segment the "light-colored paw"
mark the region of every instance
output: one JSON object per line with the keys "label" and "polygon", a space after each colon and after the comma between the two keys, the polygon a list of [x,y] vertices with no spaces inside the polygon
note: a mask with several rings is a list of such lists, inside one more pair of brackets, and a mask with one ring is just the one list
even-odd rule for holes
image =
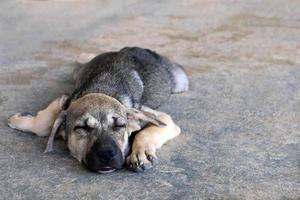
{"label": "light-colored paw", "polygon": [[26,120],[33,118],[31,114],[27,112],[22,112],[24,113],[19,113],[15,114],[10,117],[9,116],[8,122],[8,126],[14,129],[23,130],[23,131],[27,131],[26,126],[26,122],[25,124]]}
{"label": "light-colored paw", "polygon": [[155,148],[150,146],[148,147],[144,147],[137,150],[133,150],[131,154],[126,158],[127,165],[130,169],[137,172],[141,172],[149,169],[153,167],[154,163],[156,163],[157,159],[155,152]]}

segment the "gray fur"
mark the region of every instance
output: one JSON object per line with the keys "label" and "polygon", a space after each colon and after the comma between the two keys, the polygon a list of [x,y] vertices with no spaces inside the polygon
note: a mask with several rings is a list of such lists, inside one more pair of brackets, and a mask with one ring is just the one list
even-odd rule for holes
{"label": "gray fur", "polygon": [[75,70],[74,75],[76,83],[76,88],[65,106],[65,110],[68,107],[70,102],[89,93],[102,93],[115,98],[124,104],[132,107],[139,108],[143,105],[155,109],[168,100],[171,94],[186,91],[188,88],[188,79],[184,71],[181,66],[165,58],[150,50],[136,47],[126,47],[117,52],[109,52],[97,56],[85,65]]}

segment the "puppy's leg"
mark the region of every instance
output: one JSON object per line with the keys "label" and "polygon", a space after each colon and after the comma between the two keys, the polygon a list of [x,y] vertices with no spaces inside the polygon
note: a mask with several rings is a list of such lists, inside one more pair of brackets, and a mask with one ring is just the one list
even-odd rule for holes
{"label": "puppy's leg", "polygon": [[85,53],[81,53],[81,54],[77,56],[76,61],[77,63],[82,65],[88,62],[93,59],[96,55],[95,54]]}
{"label": "puppy's leg", "polygon": [[39,136],[48,136],[50,133],[54,122],[61,110],[63,104],[67,98],[67,97],[68,96],[64,95],[61,97],[56,99],[49,104],[48,107],[43,110],[39,111],[36,116],[33,116],[28,113],[18,113],[12,116],[8,119],[8,125],[12,128],[28,132],[32,132]]}
{"label": "puppy's leg", "polygon": [[151,168],[156,158],[156,150],[160,148],[163,144],[170,140],[179,135],[181,131],[179,127],[175,124],[170,116],[165,113],[155,111],[158,116],[159,120],[160,120],[166,124],[166,126],[159,127],[154,125],[151,125],[145,128],[138,132],[134,139],[132,147],[132,152],[127,158],[127,163],[129,167],[135,171],[142,171]]}

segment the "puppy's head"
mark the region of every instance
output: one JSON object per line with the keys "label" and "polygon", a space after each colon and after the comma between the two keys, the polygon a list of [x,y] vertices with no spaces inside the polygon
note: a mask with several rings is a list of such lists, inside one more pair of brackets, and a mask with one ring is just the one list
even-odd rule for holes
{"label": "puppy's head", "polygon": [[128,140],[131,133],[132,132],[140,129],[140,122],[149,122],[158,125],[162,124],[155,116],[141,111],[123,106],[120,102],[113,98],[102,94],[88,94],[74,101],[65,112],[63,121],[64,125],[64,129],[61,133],[66,142],[72,156],[85,165],[89,169],[96,172],[105,173],[111,172],[122,167],[129,149]]}

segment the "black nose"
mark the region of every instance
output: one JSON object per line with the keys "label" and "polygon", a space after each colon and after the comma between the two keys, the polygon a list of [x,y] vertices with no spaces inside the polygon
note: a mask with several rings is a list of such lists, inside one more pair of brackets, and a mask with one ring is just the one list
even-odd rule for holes
{"label": "black nose", "polygon": [[96,153],[98,157],[104,161],[104,162],[108,162],[114,159],[117,155],[117,151],[116,147],[115,147],[111,145],[106,145],[108,146],[101,147],[98,149]]}
{"label": "black nose", "polygon": [[87,168],[93,171],[98,171],[96,172],[114,169],[121,169],[123,164],[125,161],[123,157],[122,153],[120,149],[113,139],[107,136],[106,137],[102,136],[102,137],[97,139],[94,143],[89,151],[86,156],[85,162],[84,163]]}

